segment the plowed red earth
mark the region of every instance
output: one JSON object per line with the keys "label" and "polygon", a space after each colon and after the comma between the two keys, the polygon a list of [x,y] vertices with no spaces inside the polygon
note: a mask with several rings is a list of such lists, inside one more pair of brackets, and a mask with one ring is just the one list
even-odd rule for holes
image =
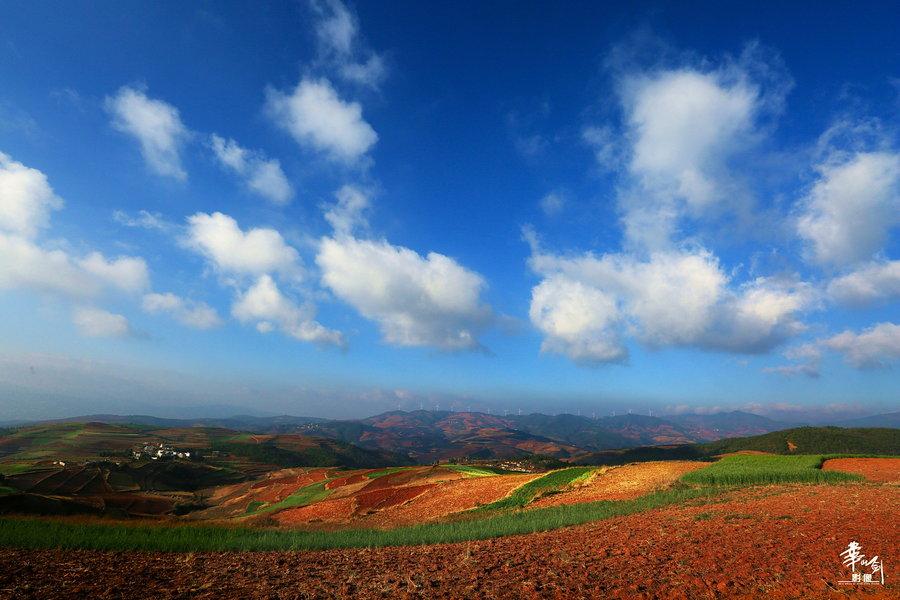
{"label": "plowed red earth", "polygon": [[596,475],[585,484],[538,500],[529,506],[533,507],[556,506],[603,500],[619,500],[632,499],[669,486],[685,473],[708,466],[708,463],[693,461],[661,461],[626,465],[609,469]]}
{"label": "plowed red earth", "polygon": [[304,524],[323,523],[327,524],[340,523],[346,523],[353,515],[356,509],[356,499],[352,497],[346,497],[335,499],[329,499],[306,506],[284,510],[279,512],[271,517],[281,525],[292,526]]}
{"label": "plowed red earth", "polygon": [[360,493],[356,496],[358,511],[364,513],[368,511],[382,510],[405,503],[435,487],[435,484],[427,484],[423,485],[409,486],[394,488],[389,488]]}
{"label": "plowed red earth", "polygon": [[351,485],[368,481],[367,472],[361,472],[348,476],[335,479],[329,482],[325,486],[326,489],[331,490]]}
{"label": "plowed red earth", "polygon": [[892,458],[844,458],[825,461],[822,470],[833,470],[858,474],[870,481],[879,482],[900,482],[900,459]]}
{"label": "plowed red earth", "polygon": [[429,490],[409,502],[388,511],[383,511],[367,516],[360,524],[364,526],[390,527],[420,523],[434,520],[499,500],[510,494],[513,490],[539,476],[530,474],[478,477],[447,482]]}
{"label": "plowed red earth", "polygon": [[[855,483],[851,485],[763,487],[736,493],[722,502],[668,508],[545,533],[447,545],[309,552],[221,553],[180,554],[131,552],[0,550],[0,594],[12,598],[334,598],[794,598],[898,598],[900,588],[892,578],[900,551],[900,524],[895,511],[900,502],[900,487]],[[836,583],[847,577],[838,555],[852,539],[861,543],[865,552],[883,556],[888,586],[844,587]]]}

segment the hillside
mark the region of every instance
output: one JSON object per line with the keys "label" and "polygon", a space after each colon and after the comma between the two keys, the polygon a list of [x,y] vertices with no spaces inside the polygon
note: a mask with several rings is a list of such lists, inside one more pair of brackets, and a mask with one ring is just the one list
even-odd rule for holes
{"label": "hillside", "polygon": [[713,455],[741,451],[758,451],[782,454],[819,454],[840,453],[890,455],[900,455],[900,429],[884,428],[800,427],[752,437],[722,440],[698,445],[700,452],[706,455]]}
{"label": "hillside", "polygon": [[201,463],[249,474],[258,474],[275,468],[297,466],[339,466],[352,468],[377,467],[409,463],[408,458],[391,452],[363,449],[338,440],[298,434],[258,435],[221,428],[205,427],[155,429],[148,426],[90,422],[50,424],[19,428],[0,436],[0,473],[12,473],[36,467],[51,467],[55,462],[84,463],[101,461],[148,461],[148,456],[135,460],[132,452],[146,446],[168,446],[178,451],[191,453],[189,460],[180,462]]}

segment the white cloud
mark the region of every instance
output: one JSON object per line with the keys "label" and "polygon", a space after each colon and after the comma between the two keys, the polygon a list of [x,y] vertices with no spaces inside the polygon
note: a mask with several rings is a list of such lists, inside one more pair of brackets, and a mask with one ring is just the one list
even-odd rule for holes
{"label": "white cloud", "polygon": [[595,288],[561,275],[546,278],[532,290],[532,297],[529,313],[530,318],[535,327],[545,335],[541,351],[568,355],[573,360],[580,363],[621,362],[627,358],[628,352],[619,336],[618,327],[621,317],[615,298]]}
{"label": "white cloud", "polygon": [[[629,72],[619,78],[618,92],[624,116],[622,130],[618,133],[608,126],[586,128],[581,135],[594,148],[601,167],[621,173],[618,202],[624,224],[626,245],[642,250],[665,250],[674,247],[676,235],[686,219],[695,221],[737,216],[744,221],[753,215],[754,197],[751,188],[737,175],[733,166],[739,159],[745,163],[759,140],[764,119],[778,110],[788,86],[786,79],[760,58],[761,50],[750,44],[738,61],[726,60],[715,69],[688,67]],[[767,57],[777,67],[777,58]]]}
{"label": "white cloud", "polygon": [[108,259],[98,252],[92,252],[82,258],[73,257],[65,250],[44,248],[32,238],[39,228],[49,225],[49,209],[62,207],[62,201],[54,195],[45,175],[40,171],[25,166],[0,153],[0,289],[20,288],[78,298],[97,296],[103,289],[112,288],[127,292],[138,292],[149,285],[148,267],[142,258],[125,256]]}
{"label": "white cloud", "polygon": [[481,347],[478,337],[492,319],[492,311],[479,299],[485,283],[481,276],[463,267],[449,257],[433,252],[424,257],[407,248],[392,245],[385,241],[359,240],[346,235],[321,240],[316,261],[322,272],[322,282],[337,296],[352,306],[367,318],[377,322],[387,343],[400,346],[430,346],[445,350],[469,350]]}
{"label": "white cloud", "polygon": [[112,288],[127,292],[136,292],[148,287],[149,277],[145,262],[142,258],[122,256],[112,260],[95,251],[83,258],[74,258],[61,249],[44,249],[30,240],[17,236],[0,234],[0,288],[21,288],[78,298],[98,296],[104,289]]}
{"label": "white cloud", "polygon": [[780,366],[763,368],[763,372],[776,374],[786,377],[793,377],[801,375],[812,378],[816,378],[820,377],[820,372],[819,365],[815,363],[807,364],[785,365]]}
{"label": "white cloud", "polygon": [[139,142],[142,154],[149,167],[159,175],[185,180],[188,176],[182,166],[180,153],[182,145],[189,136],[189,132],[180,119],[179,111],[173,106],[163,101],[150,98],[141,90],[124,85],[114,97],[106,97],[106,108],[113,116],[112,124],[116,129],[133,137]]}
{"label": "white cloud", "polygon": [[279,232],[270,228],[254,228],[243,232],[232,217],[219,212],[208,214],[200,212],[188,218],[188,230],[185,242],[189,247],[199,252],[212,261],[219,270],[236,274],[257,275],[274,272],[297,279],[303,275],[299,256],[296,250],[287,244]]}
{"label": "white cloud", "polygon": [[650,347],[684,346],[743,353],[755,353],[770,349],[803,329],[796,315],[814,304],[815,295],[808,285],[762,278],[734,287],[714,256],[705,250],[657,252],[643,260],[627,254],[607,254],[599,257],[589,254],[576,257],[560,257],[541,253],[532,239],[533,251],[529,266],[544,279],[532,290],[531,321],[545,335],[544,350],[565,354],[579,362],[617,362],[626,356],[625,337],[630,336]]}
{"label": "white cloud", "polygon": [[813,377],[818,376],[823,354],[828,351],[836,352],[842,355],[845,362],[858,369],[884,368],[893,362],[900,360],[900,325],[884,321],[859,333],[849,330],[830,337],[821,339],[788,349],[784,354],[788,359],[798,361],[798,364],[767,368],[764,372],[771,372],[787,375],[803,374]]}
{"label": "white cloud", "polygon": [[377,88],[386,76],[387,70],[384,60],[379,54],[373,54],[364,62],[349,62],[340,66],[339,73],[344,79],[360,85],[372,88]]}
{"label": "white cloud", "polygon": [[89,337],[124,337],[130,334],[131,330],[127,319],[122,315],[95,308],[78,308],[73,313],[73,322],[82,334]]}
{"label": "white cloud", "polygon": [[900,298],[900,260],[889,261],[871,262],[848,274],[833,279],[828,285],[827,291],[832,298],[844,304],[857,306]]}
{"label": "white cloud", "polygon": [[205,303],[186,300],[172,293],[152,293],[144,295],[142,302],[142,309],[151,314],[166,313],[171,314],[174,319],[187,326],[198,329],[208,329],[216,327],[222,323],[216,310]]}
{"label": "white cloud", "polygon": [[[364,48],[359,39],[359,27],[357,17],[339,0],[312,1],[312,8],[318,16],[316,31],[319,41],[320,59],[333,67],[341,77],[348,81],[371,88],[378,88],[387,73],[383,57]],[[359,57],[363,54],[369,54],[366,60]]]}
{"label": "white cloud", "polygon": [[846,362],[859,369],[884,367],[900,358],[900,325],[887,322],[878,324],[860,333],[848,330],[820,342],[824,347],[842,354]]}
{"label": "white cloud", "polygon": [[24,288],[42,292],[47,292],[76,297],[95,296],[102,288],[97,280],[87,274],[75,264],[66,252],[57,249],[47,250],[22,237],[0,234],[0,288]]}
{"label": "white cloud", "polygon": [[304,78],[290,94],[271,89],[267,91],[266,111],[274,122],[292,135],[298,143],[326,153],[333,158],[347,162],[353,162],[365,155],[378,139],[376,132],[363,118],[361,104],[354,102],[345,102],[339,97],[329,81],[325,79],[315,80]]}
{"label": "white cloud", "polygon": [[700,209],[721,198],[724,191],[721,185],[725,160],[751,129],[760,94],[759,89],[742,79],[728,82],[720,72],[703,73],[692,70],[674,70],[631,79],[624,86],[623,100],[627,113],[627,123],[634,140],[630,170],[641,178],[645,187],[666,194],[673,193],[685,201],[693,209]]}
{"label": "white cloud", "polygon": [[250,190],[277,205],[287,204],[293,196],[294,192],[277,159],[269,159],[260,153],[247,150],[241,147],[236,141],[213,134],[210,139],[210,144],[216,157],[223,166],[227,167],[244,178],[245,183]]}
{"label": "white cloud", "polygon": [[136,257],[121,256],[113,260],[108,260],[100,252],[93,252],[84,258],[77,261],[79,266],[87,273],[115,288],[128,292],[138,292],[149,287],[149,276],[146,264],[142,258]]}
{"label": "white cloud", "polygon": [[232,315],[243,323],[255,323],[259,333],[269,333],[276,325],[286,334],[299,340],[322,344],[344,346],[344,340],[340,332],[328,329],[315,320],[314,307],[310,304],[299,306],[283,295],[270,275],[261,275],[255,284],[237,298],[232,308]]}
{"label": "white cloud", "polygon": [[885,243],[890,230],[900,224],[900,155],[887,152],[861,152],[842,162],[829,162],[818,167],[819,178],[809,193],[802,201],[802,211],[797,222],[797,233],[809,243],[809,257],[817,263],[843,266],[870,259]]}
{"label": "white cloud", "polygon": [[554,216],[560,213],[563,209],[565,205],[565,200],[563,196],[556,192],[551,192],[544,196],[540,201],[540,206],[545,215],[550,216]]}
{"label": "white cloud", "polygon": [[313,9],[321,16],[316,26],[316,32],[321,44],[326,48],[326,52],[334,53],[340,55],[348,55],[352,52],[354,41],[358,32],[358,26],[355,17],[343,3],[337,0],[326,0],[322,2],[313,2]]}
{"label": "white cloud", "polygon": [[50,211],[62,208],[63,202],[56,196],[45,175],[40,171],[13,160],[7,155],[0,151],[0,230],[28,237],[34,237],[40,229],[48,225]]}
{"label": "white cloud", "polygon": [[124,211],[116,209],[113,213],[113,220],[122,225],[127,227],[140,228],[151,230],[166,231],[173,228],[173,224],[165,220],[160,213],[151,213],[145,210],[139,210],[136,216],[133,217]]}
{"label": "white cloud", "polygon": [[358,188],[350,185],[344,185],[335,194],[337,202],[326,210],[324,217],[333,228],[337,236],[350,235],[354,229],[367,224],[364,213],[371,206],[367,194]]}
{"label": "white cloud", "polygon": [[582,138],[587,144],[593,148],[596,160],[599,166],[610,170],[615,169],[620,159],[621,150],[618,143],[616,135],[612,128],[607,126],[602,127],[588,126],[582,132]]}

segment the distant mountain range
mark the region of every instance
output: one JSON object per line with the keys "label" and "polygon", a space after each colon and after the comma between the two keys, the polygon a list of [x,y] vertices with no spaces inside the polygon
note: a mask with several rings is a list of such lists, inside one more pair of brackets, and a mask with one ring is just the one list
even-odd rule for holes
{"label": "distant mountain range", "polygon": [[[393,411],[358,420],[332,420],[310,417],[281,416],[265,417],[240,415],[226,418],[171,419],[144,415],[90,415],[43,422],[48,425],[79,423],[133,424],[160,431],[191,430],[222,438],[228,431],[269,436],[268,444],[293,446],[292,436],[318,440],[316,453],[348,454],[335,462],[341,463],[360,462],[383,463],[388,461],[426,463],[455,459],[496,460],[527,458],[581,462],[596,454],[614,450],[635,449],[641,452],[658,452],[660,447],[682,447],[692,444],[706,444],[728,438],[743,438],[791,429],[797,426],[741,411],[659,417],[631,414],[594,418],[568,414],[495,415],[477,412],[419,411]],[[900,413],[888,413],[839,423],[844,427],[900,428]],[[353,447],[372,454],[349,457]],[[328,440],[343,446],[325,447]],[[247,449],[238,446],[234,451]]]}
{"label": "distant mountain range", "polygon": [[[161,428],[211,427],[262,434],[299,434],[337,440],[374,451],[395,453],[420,463],[458,458],[485,459],[503,459],[537,455],[572,461],[588,454],[604,450],[708,442],[726,438],[753,436],[792,428],[798,424],[780,422],[755,414],[739,411],[710,414],[688,414],[659,417],[631,414],[593,418],[569,414],[547,415],[539,413],[501,416],[478,412],[418,411],[393,411],[358,420],[332,420],[310,417],[281,416],[265,417],[240,415],[226,418],[169,419],[145,415],[91,415],[55,420],[48,423],[87,422],[130,423]],[[848,427],[900,427],[900,413],[888,413],[837,424]]]}

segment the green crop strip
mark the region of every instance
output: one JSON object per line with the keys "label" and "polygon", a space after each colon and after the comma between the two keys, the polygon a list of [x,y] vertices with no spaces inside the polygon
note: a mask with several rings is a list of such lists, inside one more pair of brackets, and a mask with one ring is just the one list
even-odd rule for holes
{"label": "green crop strip", "polygon": [[465,474],[470,477],[479,477],[500,475],[507,473],[501,469],[497,469],[490,467],[481,467],[465,465],[445,465],[450,469]]}
{"label": "green crop strip", "polygon": [[311,484],[299,489],[289,496],[274,504],[256,508],[253,514],[263,514],[282,510],[290,508],[296,508],[305,506],[326,499],[332,492],[324,487],[329,480]]}
{"label": "green crop strip", "polygon": [[527,483],[514,490],[510,495],[505,498],[478,508],[479,511],[488,510],[498,510],[514,508],[524,506],[539,496],[558,491],[565,487],[585,478],[595,471],[597,467],[572,467],[551,472]]}
{"label": "green crop strip", "polygon": [[824,461],[838,456],[826,455],[801,455],[795,456],[773,455],[739,455],[725,457],[705,468],[685,474],[681,477],[681,481],[692,484],[707,485],[759,485],[783,483],[824,483],[858,481],[864,479],[857,475],[835,471],[823,471],[821,467]]}
{"label": "green crop strip", "polygon": [[403,467],[392,467],[383,469],[366,474],[366,477],[370,479],[375,479],[384,476],[396,473],[406,469]]}

